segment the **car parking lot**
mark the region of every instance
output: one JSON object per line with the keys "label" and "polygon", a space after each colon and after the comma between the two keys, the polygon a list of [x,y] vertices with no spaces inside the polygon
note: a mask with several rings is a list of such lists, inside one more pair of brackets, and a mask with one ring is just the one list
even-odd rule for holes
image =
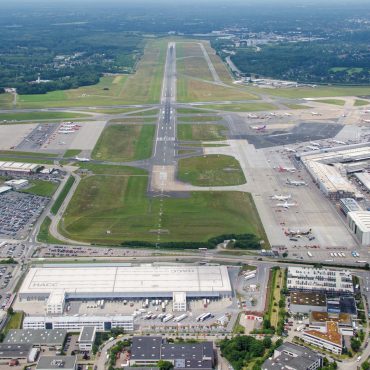
{"label": "car parking lot", "polygon": [[15,244],[6,242],[0,242],[0,258],[20,258],[24,252],[25,248],[25,245],[20,243]]}
{"label": "car parking lot", "polygon": [[16,237],[20,232],[32,227],[34,223],[48,203],[50,199],[43,197],[29,194],[10,191],[0,196],[0,235],[5,235],[13,237]]}

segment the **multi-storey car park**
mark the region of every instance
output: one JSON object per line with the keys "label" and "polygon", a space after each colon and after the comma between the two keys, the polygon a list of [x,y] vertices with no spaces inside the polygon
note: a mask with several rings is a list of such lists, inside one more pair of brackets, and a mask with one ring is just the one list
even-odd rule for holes
{"label": "multi-storey car park", "polygon": [[218,298],[231,297],[232,291],[228,270],[226,266],[186,266],[182,265],[162,266],[143,265],[135,266],[120,264],[112,264],[78,265],[46,265],[42,267],[34,267],[30,269],[19,291],[19,301],[47,300],[46,309],[47,314],[62,314],[66,300],[111,299],[126,299],[157,298],[174,299],[174,310],[186,308],[186,300],[190,298]]}

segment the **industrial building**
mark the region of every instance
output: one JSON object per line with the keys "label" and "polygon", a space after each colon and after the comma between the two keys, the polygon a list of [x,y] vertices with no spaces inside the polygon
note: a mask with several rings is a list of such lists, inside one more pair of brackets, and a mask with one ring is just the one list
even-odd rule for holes
{"label": "industrial building", "polygon": [[36,370],[61,370],[59,369],[68,370],[75,370],[77,367],[77,360],[76,356],[42,356],[39,360],[36,367]]}
{"label": "industrial building", "polygon": [[370,191],[370,174],[367,172],[362,172],[360,173],[356,173],[355,176],[361,183],[366,189],[368,191]]}
{"label": "industrial building", "polygon": [[47,314],[62,314],[66,299],[107,299],[174,298],[180,310],[186,307],[186,298],[195,298],[212,297],[217,298],[232,296],[232,290],[228,271],[226,266],[187,266],[181,265],[163,266],[141,265],[137,266],[117,264],[96,264],[92,265],[48,265],[41,267],[34,267],[30,269],[22,285],[18,294],[20,301],[41,300],[47,300]]}
{"label": "industrial building", "polygon": [[355,211],[347,213],[347,221],[350,228],[356,237],[358,241],[361,245],[370,245],[370,211]]}
{"label": "industrial building", "polygon": [[338,328],[338,324],[335,322],[326,322],[326,326],[325,331],[313,330],[307,330],[303,332],[302,338],[305,342],[326,350],[339,355],[342,353],[343,342],[343,338]]}
{"label": "industrial building", "polygon": [[0,194],[3,194],[13,189],[9,186],[0,186]]}
{"label": "industrial building", "polygon": [[159,336],[140,336],[138,337],[133,337],[132,341],[130,362],[130,366],[145,366],[156,365],[159,360],[171,361],[174,366],[174,369],[185,369],[190,370],[194,369],[209,370],[213,369],[215,364],[215,357],[212,342],[190,343],[168,343]]}
{"label": "industrial building", "polygon": [[15,360],[25,360],[28,362],[34,362],[36,358],[38,351],[32,348],[32,344],[16,344],[0,343],[0,364],[2,361]]}
{"label": "industrial building", "polygon": [[349,212],[359,211],[363,210],[362,209],[355,199],[351,198],[343,198],[339,200],[339,204],[340,208],[344,215],[346,215],[346,217]]}
{"label": "industrial building", "polygon": [[370,146],[367,142],[366,144],[359,144],[330,148],[326,148],[305,153],[299,153],[296,157],[301,160],[305,167],[312,177],[315,182],[323,193],[330,199],[353,198],[362,197],[358,193],[355,186],[347,179],[347,168],[349,164],[362,162],[370,160]]}
{"label": "industrial building", "polygon": [[290,293],[290,311],[294,313],[308,313],[312,311],[326,312],[327,308],[327,301],[325,293],[309,292],[303,292],[295,291]]}
{"label": "industrial building", "polygon": [[343,313],[336,314],[324,312],[311,312],[309,318],[309,323],[310,329],[317,330],[322,332],[326,332],[326,326],[327,322],[333,322],[337,323],[339,332],[343,335],[348,335],[353,336],[353,331],[354,327],[351,315]]}
{"label": "industrial building", "polygon": [[78,340],[79,351],[91,351],[95,340],[96,334],[96,327],[88,326],[84,326],[81,331]]}
{"label": "industrial building", "polygon": [[11,329],[7,334],[3,342],[3,343],[8,344],[30,344],[36,347],[44,347],[42,346],[52,347],[56,349],[62,348],[64,342],[67,334],[67,331],[64,329],[44,330],[46,329],[29,330],[23,329]]}
{"label": "industrial building", "polygon": [[306,347],[288,342],[286,342],[275,349],[272,357],[267,359],[262,365],[261,368],[263,370],[283,370],[287,369],[292,370],[315,370],[322,367],[323,360],[321,356],[314,351]]}
{"label": "industrial building", "polygon": [[42,166],[38,164],[26,163],[18,162],[6,161],[0,161],[0,174],[8,174],[8,175],[12,174],[16,175],[25,174],[29,174],[36,173]]}
{"label": "industrial building", "polygon": [[134,327],[134,323],[133,316],[116,315],[112,316],[107,315],[105,316],[26,316],[23,321],[23,329],[64,329],[69,332],[80,331],[85,327],[96,327],[96,331],[110,331],[111,329],[120,328],[126,331],[133,331]]}
{"label": "industrial building", "polygon": [[29,185],[29,181],[25,179],[13,179],[8,181],[7,182],[6,180],[5,185],[12,187],[13,190],[18,190],[25,187]]}
{"label": "industrial building", "polygon": [[288,267],[287,282],[287,288],[291,291],[303,291],[324,292],[328,294],[336,294],[340,293],[344,295],[347,294],[353,294],[354,291],[352,279],[352,275],[349,271],[343,270],[338,270],[323,268],[317,268],[294,266]]}

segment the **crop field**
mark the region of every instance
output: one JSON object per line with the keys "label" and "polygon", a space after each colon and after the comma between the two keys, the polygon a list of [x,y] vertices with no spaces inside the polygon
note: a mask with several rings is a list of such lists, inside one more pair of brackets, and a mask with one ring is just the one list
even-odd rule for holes
{"label": "crop field", "polygon": [[97,143],[91,156],[96,159],[118,162],[144,159],[149,158],[152,152],[152,148],[155,131],[155,125],[110,125],[104,130]]}
{"label": "crop field", "polygon": [[224,132],[228,130],[224,125],[206,124],[199,125],[185,124],[179,124],[177,128],[177,134],[178,140],[189,141],[209,141],[222,140],[226,139]]}
{"label": "crop field", "polygon": [[231,156],[221,155],[208,155],[208,156],[185,158],[180,160],[178,166],[178,171],[177,175],[178,179],[196,186],[224,186],[245,184],[246,180],[244,174],[237,160]]}
{"label": "crop field", "polygon": [[[65,236],[77,240],[106,244],[118,244],[124,241],[138,240],[155,242],[157,238],[156,228],[161,201],[157,198],[148,198],[146,193],[148,182],[148,178],[144,176],[104,176],[100,175],[87,177],[82,180],[64,216],[64,222],[60,224],[60,230]],[[262,226],[250,195],[238,192],[196,192],[190,194],[189,198],[165,198],[163,202],[162,229],[161,241],[206,241],[211,237],[226,233],[255,233],[259,235],[264,235]]]}
{"label": "crop field", "polygon": [[212,104],[201,106],[207,109],[217,110],[221,111],[240,112],[264,111],[267,110],[277,110],[278,108],[272,104],[266,103],[260,103],[256,102],[256,103],[234,104]]}

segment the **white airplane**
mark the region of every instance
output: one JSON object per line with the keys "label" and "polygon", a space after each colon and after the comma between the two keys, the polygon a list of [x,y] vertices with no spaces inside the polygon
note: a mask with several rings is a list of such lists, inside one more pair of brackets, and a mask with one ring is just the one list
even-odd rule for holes
{"label": "white airplane", "polygon": [[248,114],[247,116],[250,118],[256,119],[259,117],[257,115],[253,114]]}
{"label": "white airplane", "polygon": [[286,201],[283,203],[278,203],[277,202],[276,207],[281,207],[286,209],[290,209],[288,208],[296,206],[298,205],[295,203],[289,203]]}
{"label": "white airplane", "polygon": [[338,144],[342,145],[346,145],[346,142],[337,140],[334,140],[333,138],[332,142]]}
{"label": "white airplane", "polygon": [[58,144],[61,145],[65,145],[66,143],[62,141],[59,141]]}
{"label": "white airplane", "polygon": [[276,116],[278,115],[274,112],[273,112],[268,113],[272,116]]}
{"label": "white airplane", "polygon": [[89,158],[85,158],[76,156],[75,159],[80,162],[88,162],[91,160]]}
{"label": "white airplane", "polygon": [[292,114],[287,112],[285,112],[284,115],[287,116],[292,116]]}
{"label": "white airplane", "polygon": [[273,194],[275,195],[271,196],[271,199],[281,201],[288,201],[286,200],[291,199],[291,195],[290,194],[288,195],[279,195]]}
{"label": "white airplane", "polygon": [[59,132],[57,133],[62,134],[70,134],[75,132],[75,130],[72,130],[62,129],[57,131]]}
{"label": "white airplane", "polygon": [[323,114],[316,112],[312,112],[310,113],[314,116],[320,116]]}
{"label": "white airplane", "polygon": [[265,125],[262,125],[258,126],[249,126],[254,130],[259,131],[263,131],[267,129],[267,126]]}
{"label": "white airplane", "polygon": [[296,168],[292,167],[286,167],[279,165],[277,168],[279,172],[289,172],[294,173],[296,170]]}
{"label": "white airplane", "polygon": [[284,150],[288,152],[294,153],[297,151],[295,149],[291,148],[284,148]]}
{"label": "white airplane", "polygon": [[368,109],[367,109],[362,112],[364,113],[370,113],[370,110]]}
{"label": "white airplane", "polygon": [[312,142],[311,140],[310,145],[317,147],[320,147],[320,144],[315,142]]}
{"label": "white airplane", "polygon": [[318,150],[321,149],[315,146],[309,146],[311,145],[307,146],[306,147],[306,148],[312,151]]}
{"label": "white airplane", "polygon": [[362,122],[366,123],[370,123],[370,119],[362,119]]}
{"label": "white airplane", "polygon": [[287,179],[287,182],[285,182],[289,185],[299,186],[303,186],[307,185],[306,182],[302,181],[294,180]]}

